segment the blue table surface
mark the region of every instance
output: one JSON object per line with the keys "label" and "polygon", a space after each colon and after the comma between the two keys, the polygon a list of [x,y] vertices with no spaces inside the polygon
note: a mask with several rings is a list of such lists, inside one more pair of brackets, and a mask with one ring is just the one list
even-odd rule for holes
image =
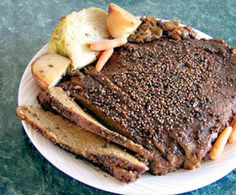
{"label": "blue table surface", "polygon": [[[27,64],[31,58],[48,40],[52,31],[59,20],[61,16],[68,14],[72,11],[87,7],[94,6],[106,9],[110,1],[104,0],[50,0],[40,0],[36,1],[32,0],[1,0],[0,3],[0,107],[0,194],[106,194],[103,191],[89,187],[69,177],[58,170],[46,160],[34,147],[22,129],[20,121],[15,117],[15,109],[17,105],[17,93],[20,79]],[[114,0],[113,2],[120,5],[136,15],[151,15],[165,19],[180,19],[182,23],[189,25],[206,33],[214,37],[223,39],[232,46],[236,48],[236,0],[175,0],[145,0],[141,1],[129,0]],[[187,193],[190,194],[236,194],[236,169],[228,175],[216,182],[203,188]]]}

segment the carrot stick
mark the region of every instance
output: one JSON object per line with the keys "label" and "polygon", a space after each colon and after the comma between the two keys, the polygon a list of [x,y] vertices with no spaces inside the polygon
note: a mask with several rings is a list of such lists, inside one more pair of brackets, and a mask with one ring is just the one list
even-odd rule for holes
{"label": "carrot stick", "polygon": [[109,59],[113,53],[114,51],[114,49],[112,48],[110,49],[108,49],[102,52],[98,60],[95,68],[97,72],[100,72],[105,64]]}
{"label": "carrot stick", "polygon": [[231,124],[232,128],[232,133],[230,135],[228,142],[231,143],[235,141],[236,139],[236,119],[234,119]]}
{"label": "carrot stick", "polygon": [[115,39],[106,39],[98,41],[96,41],[92,43],[91,42],[89,46],[91,50],[96,51],[101,51],[113,48],[118,47],[125,44],[126,42],[127,44],[127,38],[119,38]]}
{"label": "carrot stick", "polygon": [[219,158],[223,151],[229,137],[232,131],[232,127],[230,126],[228,127],[226,127],[220,134],[214,144],[210,152],[210,158],[214,160]]}

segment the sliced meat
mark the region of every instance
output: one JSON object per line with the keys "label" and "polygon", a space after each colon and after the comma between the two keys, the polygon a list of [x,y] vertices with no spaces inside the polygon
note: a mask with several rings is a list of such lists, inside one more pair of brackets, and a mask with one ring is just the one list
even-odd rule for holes
{"label": "sliced meat", "polygon": [[66,91],[65,93],[61,87],[55,87],[42,92],[38,96],[39,102],[44,109],[50,108],[55,110],[63,116],[70,120],[74,122],[79,126],[108,140],[125,147],[128,149],[133,151],[142,156],[146,159],[152,159],[152,154],[141,145],[137,144],[123,136],[115,132],[108,129],[87,113],[77,104],[69,97],[67,96]]}
{"label": "sliced meat", "polygon": [[[71,81],[68,85],[69,90],[71,95],[90,110],[94,112],[99,118],[107,124],[114,130],[132,140],[136,143],[140,144],[154,154],[155,159],[152,167],[159,167],[159,170],[150,170],[154,174],[164,174],[171,170],[175,170],[176,166],[170,163],[166,162],[166,159],[162,158],[160,153],[153,143],[152,132],[152,127],[150,122],[146,121],[152,118],[142,117],[137,115],[141,112],[137,110],[141,109],[137,104],[129,99],[124,93],[121,93],[113,88],[109,88],[108,86],[104,86],[98,82],[88,75],[84,75],[77,71],[77,75],[71,78]],[[132,107],[137,109],[134,113]],[[155,166],[156,163],[159,166]]]}
{"label": "sliced meat", "polygon": [[82,156],[87,159],[99,166],[100,166],[111,174],[117,179],[121,181],[126,183],[135,181],[143,173],[148,169],[145,164],[139,161],[131,155],[121,149],[113,144],[109,143],[104,139],[96,135],[85,130],[71,122],[61,117],[50,112],[45,111],[40,108],[29,106],[19,106],[16,111],[18,117],[28,123],[34,128],[38,130],[46,137],[54,143],[69,151]]}

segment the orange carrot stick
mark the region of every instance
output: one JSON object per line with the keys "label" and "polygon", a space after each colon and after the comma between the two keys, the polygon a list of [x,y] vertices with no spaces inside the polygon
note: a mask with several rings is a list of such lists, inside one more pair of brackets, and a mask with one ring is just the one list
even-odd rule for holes
{"label": "orange carrot stick", "polygon": [[231,133],[229,138],[228,141],[230,143],[234,142],[236,139],[236,119],[234,119],[231,124],[232,129],[232,133]]}
{"label": "orange carrot stick", "polygon": [[113,48],[118,47],[125,44],[126,42],[127,44],[127,38],[119,38],[115,39],[106,39],[98,41],[96,41],[92,43],[91,42],[89,46],[91,50],[96,51],[101,51]]}
{"label": "orange carrot stick", "polygon": [[226,127],[220,134],[214,144],[210,152],[210,158],[214,160],[219,158],[223,151],[229,137],[232,131],[232,127],[230,126],[228,127]]}
{"label": "orange carrot stick", "polygon": [[95,68],[97,72],[101,71],[106,62],[108,61],[112,54],[113,54],[114,50],[113,48],[109,49],[108,49],[102,52],[98,60]]}

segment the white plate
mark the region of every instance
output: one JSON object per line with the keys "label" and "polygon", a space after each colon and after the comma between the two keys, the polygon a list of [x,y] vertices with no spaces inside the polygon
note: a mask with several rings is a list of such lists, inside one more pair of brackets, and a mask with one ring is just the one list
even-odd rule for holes
{"label": "white plate", "polygon": [[[73,178],[90,186],[111,192],[123,194],[173,194],[187,192],[207,185],[218,180],[236,168],[236,144],[227,146],[222,156],[219,160],[206,162],[198,169],[189,171],[185,170],[180,170],[174,173],[170,173],[164,176],[154,176],[147,174],[143,175],[137,182],[130,184],[124,184],[117,181],[109,175],[97,170],[89,164],[81,160],[76,159],[75,156],[54,145],[40,134],[33,130],[30,126],[23,122],[23,125],[27,134],[32,142],[41,154],[56,167]],[[33,58],[28,65],[23,75],[19,89],[18,104],[21,105],[25,104],[30,105],[37,105],[36,96],[40,90],[32,77],[30,69],[30,65],[34,60],[47,51],[47,45],[45,45]],[[199,38],[210,38],[209,36],[201,32],[197,31]]]}

